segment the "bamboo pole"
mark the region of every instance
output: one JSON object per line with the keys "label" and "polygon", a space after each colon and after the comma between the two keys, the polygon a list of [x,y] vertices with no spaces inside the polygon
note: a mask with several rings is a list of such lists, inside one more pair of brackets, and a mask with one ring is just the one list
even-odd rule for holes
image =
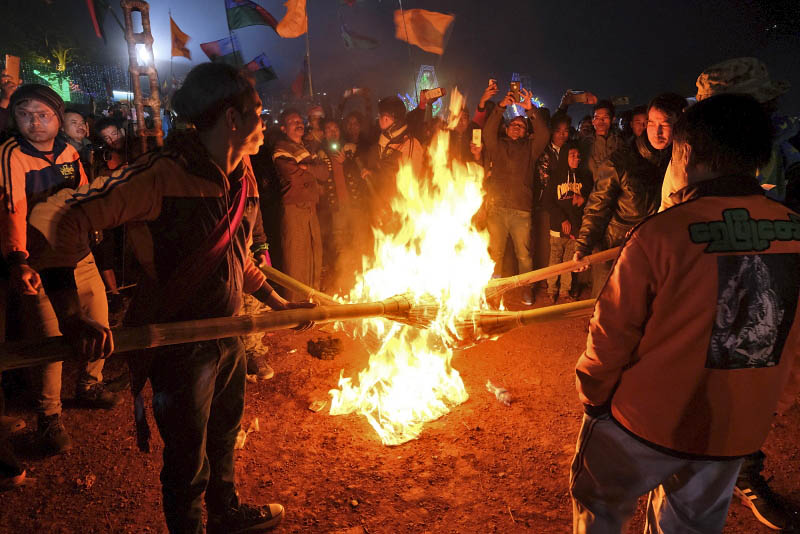
{"label": "bamboo pole", "polygon": [[[402,316],[408,314],[412,307],[411,301],[402,295],[374,303],[346,304],[266,312],[261,314],[147,325],[139,327],[126,327],[114,329],[115,352],[119,353],[171,345],[244,335],[259,331],[268,331],[292,328],[311,321],[321,323],[343,320],[383,316]],[[72,355],[72,350],[61,335],[38,340],[7,343],[0,345],[0,371],[34,366],[66,359]]]}
{"label": "bamboo pole", "polygon": [[267,278],[277,283],[285,288],[300,293],[306,299],[324,305],[339,305],[343,303],[337,301],[332,297],[305,284],[274,268],[270,266],[264,266],[260,268]]}
{"label": "bamboo pole", "polygon": [[586,256],[579,261],[572,260],[510,277],[495,279],[491,280],[487,286],[485,292],[486,298],[491,298],[501,294],[509,290],[534,283],[558,275],[571,272],[581,267],[614,260],[618,257],[621,247],[615,247],[610,249]]}
{"label": "bamboo pole", "polygon": [[522,311],[483,311],[473,314],[471,318],[457,321],[451,331],[457,339],[455,343],[456,348],[463,349],[474,345],[481,341],[494,338],[518,327],[539,323],[590,317],[594,310],[595,298],[586,300]]}

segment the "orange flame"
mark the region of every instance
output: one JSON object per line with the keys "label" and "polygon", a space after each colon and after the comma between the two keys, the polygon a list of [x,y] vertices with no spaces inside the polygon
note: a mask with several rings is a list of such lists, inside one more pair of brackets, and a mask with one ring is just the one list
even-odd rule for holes
{"label": "orange flame", "polygon": [[474,164],[463,165],[455,161],[448,165],[448,132],[442,132],[429,150],[433,173],[430,182],[414,177],[410,165],[402,166],[397,176],[399,196],[391,202],[392,211],[403,221],[400,230],[391,235],[375,228],[375,260],[364,259],[364,268],[349,296],[350,302],[375,301],[405,293],[413,294],[420,307],[435,300],[438,304],[433,325],[425,330],[381,319],[362,322],[358,335],[377,335],[381,345],[371,355],[368,367],[359,373],[357,382],[341,375],[337,389],[331,390],[331,415],[358,413],[364,416],[379,435],[384,444],[397,445],[418,437],[425,423],[436,419],[449,412],[450,408],[467,400],[468,396],[459,373],[452,366],[452,325],[457,317],[485,306],[483,291],[495,268],[487,252],[488,234],[475,229],[471,221],[482,202],[483,168]]}

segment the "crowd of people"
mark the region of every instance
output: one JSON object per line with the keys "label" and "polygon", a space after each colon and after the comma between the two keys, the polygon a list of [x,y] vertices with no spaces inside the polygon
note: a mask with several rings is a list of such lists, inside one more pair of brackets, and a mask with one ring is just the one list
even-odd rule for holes
{"label": "crowd of people", "polygon": [[[193,68],[171,102],[177,119],[162,148],[143,149],[124,112],[93,117],[69,108],[50,87],[3,78],[0,96],[0,199],[4,339],[31,339],[63,333],[86,359],[76,386],[76,398],[90,408],[109,409],[120,401],[103,383],[103,361],[114,350],[108,311],[125,311],[123,323],[129,326],[235,315],[250,293],[249,309],[263,305],[275,310],[311,306],[302,295],[273,290],[258,266],[272,265],[314,289],[346,295],[372,246],[372,228],[393,229],[390,199],[396,195],[399,166],[408,164],[419,181],[432,171],[427,148],[446,139],[452,164],[483,167],[485,198],[474,224],[489,233],[488,251],[500,276],[575,259],[584,267],[523,290],[521,305],[566,303],[590,294],[598,301],[577,371],[578,390],[586,412],[570,479],[576,532],[620,532],[642,494],[650,493],[646,523],[652,532],[720,532],[734,492],[768,527],[789,528],[789,514],[761,476],[765,456],[760,451],[774,410],[787,408],[795,397],[778,398],[790,378],[800,342],[797,309],[800,247],[800,123],[776,114],[776,100],[787,88],[771,80],[758,59],[738,58],[712,66],[698,76],[696,100],[667,92],[625,112],[588,92],[567,90],[555,112],[536,106],[529,90],[515,87],[505,92],[491,79],[473,112],[464,108],[451,131],[431,111],[433,103],[425,91],[412,111],[395,95],[379,99],[375,116],[369,90],[350,90],[338,108],[283,109],[276,118],[264,113],[252,79],[230,66],[211,62]],[[202,532],[202,496],[208,511],[207,532],[259,531],[275,527],[285,515],[281,505],[253,506],[239,502],[233,478],[233,445],[240,426],[246,374],[268,379],[273,371],[261,355],[246,352],[239,337],[156,349],[129,361],[140,447],[146,448],[148,435],[140,391],[148,379],[153,386],[154,417],[165,446],[162,473],[164,511],[169,532]],[[61,363],[35,367],[29,383],[37,398],[37,443],[50,455],[72,447],[61,417]],[[127,249],[135,256],[136,287],[127,310],[116,280]],[[3,485],[12,486],[25,474],[5,440],[0,440]],[[587,255],[622,246],[619,260],[586,268]],[[3,414],[1,436],[19,430],[25,421]],[[569,111],[579,105],[592,110],[574,126]]]}

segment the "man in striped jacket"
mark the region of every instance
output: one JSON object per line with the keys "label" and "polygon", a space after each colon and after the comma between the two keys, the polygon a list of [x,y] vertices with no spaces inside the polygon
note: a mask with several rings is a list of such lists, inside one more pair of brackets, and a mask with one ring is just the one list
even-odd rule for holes
{"label": "man in striped jacket", "polygon": [[[34,206],[63,189],[73,189],[87,182],[77,151],[59,133],[63,120],[64,103],[58,94],[47,86],[35,84],[21,86],[13,95],[10,102],[12,135],[0,148],[0,246],[9,270],[11,288],[20,295],[21,335],[25,338],[60,335],[58,322],[36,272],[41,257],[33,250],[37,235],[28,224],[29,215]],[[61,362],[40,366],[35,373],[35,385],[38,389],[38,419],[37,438],[44,452],[55,454],[71,447],[71,440],[61,422]],[[87,251],[76,264],[75,275],[82,306],[93,319],[103,324],[108,322],[107,302],[103,285],[91,254]],[[88,407],[109,409],[118,403],[118,398],[104,388],[102,381],[103,359],[86,364],[80,374],[76,391],[77,400]]]}
{"label": "man in striped jacket", "polygon": [[[51,248],[42,281],[64,328],[64,335],[74,341],[86,358],[106,357],[114,347],[110,329],[85,316],[77,302],[71,268],[86,243],[87,232],[137,222],[134,251],[143,271],[124,322],[130,325],[234,316],[240,309],[243,293],[250,293],[273,309],[311,307],[309,303],[290,303],[278,296],[252,261],[249,248],[260,205],[256,181],[248,160],[264,141],[260,99],[245,75],[222,63],[204,63],[194,68],[172,100],[179,117],[194,125],[194,130],[172,132],[163,149],[144,155],[124,169],[67,195],[65,191],[38,206],[30,221],[45,236]],[[207,533],[263,532],[280,524],[285,511],[279,503],[253,507],[239,501],[234,479],[234,445],[241,426],[245,391],[245,353],[239,336],[163,347],[129,358],[135,394],[149,378],[153,391],[153,412],[164,446],[161,476],[164,512],[170,533],[203,533],[202,504],[204,492],[208,515]],[[147,447],[147,432],[138,426],[141,449]]]}

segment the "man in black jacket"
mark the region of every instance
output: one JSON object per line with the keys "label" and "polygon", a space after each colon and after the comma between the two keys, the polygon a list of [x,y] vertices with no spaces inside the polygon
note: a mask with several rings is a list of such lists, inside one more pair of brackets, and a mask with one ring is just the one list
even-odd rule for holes
{"label": "man in black jacket", "polygon": [[[526,110],[527,118],[516,117],[506,126],[506,136],[500,138],[498,131],[505,108],[515,102],[514,95],[510,92],[491,113],[483,129],[483,138],[488,158],[492,163],[492,170],[485,183],[487,194],[487,226],[489,234],[489,253],[496,266],[501,265],[508,235],[512,238],[520,274],[532,270],[531,247],[531,216],[534,198],[534,165],[541,155],[550,137],[549,128],[531,102],[531,93],[522,88],[520,105]],[[534,301],[531,292],[523,297],[523,303],[530,304]],[[533,125],[533,134],[527,135],[528,119]]]}
{"label": "man in black jacket", "polygon": [[[622,149],[616,152],[599,167],[595,176],[594,188],[587,202],[577,240],[577,250],[573,258],[578,260],[596,250],[605,250],[622,244],[629,230],[648,216],[657,212],[660,202],[660,194],[665,172],[671,156],[672,127],[686,104],[685,98],[673,93],[664,93],[654,98],[649,104],[647,134],[634,139]],[[593,296],[597,296],[610,271],[610,264],[594,265],[592,270]]]}
{"label": "man in black jacket", "polygon": [[[262,102],[246,77],[228,64],[206,63],[194,67],[172,100],[179,117],[195,125],[195,130],[170,135],[163,150],[150,153],[113,178],[96,180],[90,188],[37,205],[30,222],[52,245],[49,269],[42,272],[43,284],[57,314],[61,330],[84,358],[107,357],[114,348],[111,329],[86,317],[77,300],[73,277],[75,252],[84,249],[87,231],[129,222],[142,222],[140,237],[149,247],[134,247],[143,271],[126,320],[132,325],[235,316],[245,293],[250,293],[276,311],[310,305],[288,302],[278,296],[252,262],[248,247],[259,207],[255,178],[245,156],[256,153],[263,141]],[[133,384],[140,394],[145,378],[151,380],[154,414],[164,445],[161,477],[164,512],[170,534],[263,532],[280,524],[284,514],[282,505],[252,506],[240,502],[234,482],[234,447],[244,408],[245,378],[244,350],[238,336],[163,347],[131,359]],[[203,527],[203,493],[208,511],[207,529]],[[140,447],[147,447],[147,432],[138,433]]]}

